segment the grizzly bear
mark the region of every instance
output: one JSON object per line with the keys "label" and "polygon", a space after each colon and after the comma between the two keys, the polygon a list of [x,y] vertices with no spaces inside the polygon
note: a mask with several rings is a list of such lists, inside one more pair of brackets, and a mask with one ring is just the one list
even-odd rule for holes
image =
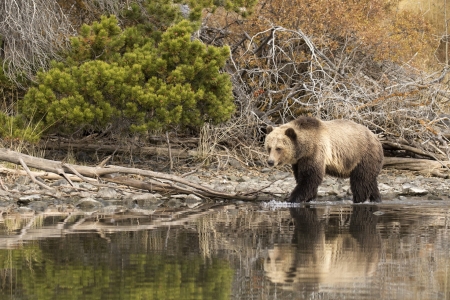
{"label": "grizzly bear", "polygon": [[377,177],[381,170],[383,163],[383,148],[377,138],[369,129],[350,120],[341,120],[324,121],[311,117],[299,117],[298,119],[277,127],[267,126],[266,133],[265,147],[269,154],[268,165],[273,166],[291,164],[297,185],[292,192],[289,198],[289,202],[307,202],[316,198],[319,186],[326,174],[336,177],[346,178],[350,177],[350,183],[354,203],[362,203],[368,199],[372,202],[382,202],[377,183]]}

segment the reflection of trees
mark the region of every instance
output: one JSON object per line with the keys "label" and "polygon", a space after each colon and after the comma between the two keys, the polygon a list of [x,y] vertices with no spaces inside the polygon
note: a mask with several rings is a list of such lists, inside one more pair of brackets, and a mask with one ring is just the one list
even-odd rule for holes
{"label": "reflection of trees", "polygon": [[[34,241],[17,250],[0,250],[0,280],[1,284],[0,299],[9,299],[9,295],[14,295],[15,299],[144,299],[229,299],[233,272],[226,260],[216,258],[205,260],[194,250],[183,253],[171,247],[179,241],[184,248],[190,239],[190,233],[177,230],[178,239],[171,236],[168,246],[169,251],[154,251],[150,245],[151,241],[146,231],[112,235],[110,241],[95,235],[73,234],[57,239],[47,239],[43,241]],[[156,236],[164,236],[165,230],[155,230]]]}
{"label": "reflection of trees", "polygon": [[376,206],[353,206],[353,211],[350,216],[350,227],[346,230],[338,224],[325,223],[326,219],[320,219],[317,213],[317,209],[308,207],[292,208],[291,213],[295,223],[295,227],[292,242],[287,244],[276,244],[273,249],[269,251],[269,255],[264,265],[267,276],[274,282],[285,288],[312,292],[317,289],[318,284],[323,283],[331,284],[338,283],[349,283],[358,282],[372,275],[376,270],[381,248],[381,242],[380,237],[376,230],[377,217],[372,213]]}

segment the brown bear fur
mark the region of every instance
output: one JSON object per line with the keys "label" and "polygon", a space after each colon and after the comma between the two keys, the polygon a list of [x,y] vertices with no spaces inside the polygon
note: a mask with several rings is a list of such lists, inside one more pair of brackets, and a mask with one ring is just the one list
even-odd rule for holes
{"label": "brown bear fur", "polygon": [[273,166],[291,164],[297,184],[290,196],[288,201],[295,202],[311,201],[316,198],[318,188],[326,174],[336,177],[346,178],[350,177],[350,182],[354,203],[362,203],[368,199],[372,202],[382,202],[377,183],[377,177],[381,170],[383,162],[383,149],[377,138],[369,129],[350,120],[341,120],[323,121],[310,117],[301,117],[295,120],[275,128],[268,125],[266,130],[267,134],[265,142],[265,147],[269,154],[268,165]]}

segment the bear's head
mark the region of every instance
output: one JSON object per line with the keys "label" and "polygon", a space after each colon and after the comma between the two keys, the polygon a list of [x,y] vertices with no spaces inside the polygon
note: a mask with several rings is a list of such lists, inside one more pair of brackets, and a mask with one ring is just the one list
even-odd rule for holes
{"label": "bear's head", "polygon": [[297,161],[296,153],[297,135],[294,129],[289,127],[277,127],[267,126],[266,131],[267,135],[265,141],[265,148],[269,155],[268,162],[267,160],[269,166],[274,166],[286,164],[295,164]]}

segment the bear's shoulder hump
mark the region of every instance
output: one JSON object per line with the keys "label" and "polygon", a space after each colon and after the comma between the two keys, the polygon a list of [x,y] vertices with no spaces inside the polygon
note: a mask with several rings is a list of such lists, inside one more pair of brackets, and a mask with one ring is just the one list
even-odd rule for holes
{"label": "bear's shoulder hump", "polygon": [[292,120],[292,125],[300,129],[317,129],[321,126],[321,122],[319,119],[312,117],[302,116],[293,121]]}

